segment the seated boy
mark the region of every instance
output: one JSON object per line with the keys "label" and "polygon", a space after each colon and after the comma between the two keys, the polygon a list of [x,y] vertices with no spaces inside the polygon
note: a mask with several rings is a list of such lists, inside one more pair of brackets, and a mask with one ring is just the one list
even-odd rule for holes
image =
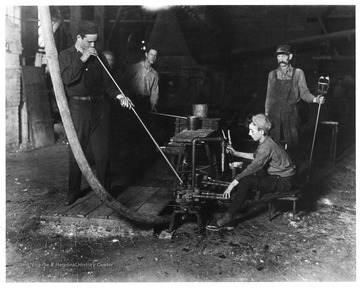
{"label": "seated boy", "polygon": [[232,155],[239,157],[252,160],[250,164],[239,174],[235,178],[229,185],[223,194],[224,198],[229,199],[232,191],[235,187],[234,198],[229,208],[216,222],[216,226],[208,226],[207,229],[218,230],[228,225],[237,211],[244,203],[249,192],[256,190],[260,190],[262,194],[273,193],[276,191],[284,192],[293,189],[296,185],[295,177],[296,173],[296,169],[294,164],[283,147],[277,143],[268,135],[271,128],[271,121],[265,114],[258,114],[252,117],[252,121],[249,126],[249,134],[254,140],[260,142],[254,154],[236,151],[230,146],[226,147]]}

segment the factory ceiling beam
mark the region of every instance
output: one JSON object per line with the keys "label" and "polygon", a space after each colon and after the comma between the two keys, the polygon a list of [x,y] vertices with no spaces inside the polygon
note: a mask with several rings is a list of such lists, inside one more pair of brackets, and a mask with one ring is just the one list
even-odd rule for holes
{"label": "factory ceiling beam", "polygon": [[114,22],[112,26],[109,34],[105,45],[105,49],[107,50],[109,49],[109,45],[115,30],[117,24],[119,20],[121,11],[121,6],[119,6]]}
{"label": "factory ceiling beam", "polygon": [[[352,37],[355,33],[355,29],[349,29],[351,30],[347,30],[336,32],[331,33],[312,36],[307,37],[303,38],[284,41],[283,42],[288,44],[291,45],[301,45],[328,40],[330,40],[342,38],[348,38]],[[232,54],[237,55],[235,54],[240,54],[259,51],[264,50],[273,49],[276,44],[272,44],[271,46],[261,46],[249,49],[237,48],[233,50],[232,49]]]}

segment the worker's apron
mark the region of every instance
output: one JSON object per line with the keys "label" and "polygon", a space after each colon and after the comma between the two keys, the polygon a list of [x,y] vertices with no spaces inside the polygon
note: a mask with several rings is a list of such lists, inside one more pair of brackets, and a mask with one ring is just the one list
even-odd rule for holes
{"label": "worker's apron", "polygon": [[279,142],[285,141],[289,150],[297,147],[298,143],[298,127],[299,123],[297,110],[296,103],[296,95],[294,91],[293,80],[295,71],[294,67],[292,78],[287,80],[282,80],[278,79],[276,70],[274,71],[275,75],[275,84],[270,96],[271,101],[269,107],[269,116],[273,123],[273,127],[270,133],[271,137],[275,140]]}

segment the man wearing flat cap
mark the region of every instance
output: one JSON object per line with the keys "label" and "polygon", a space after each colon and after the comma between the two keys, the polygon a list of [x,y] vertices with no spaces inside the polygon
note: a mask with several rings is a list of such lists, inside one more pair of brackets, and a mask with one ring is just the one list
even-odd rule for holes
{"label": "man wearing flat cap", "polygon": [[260,142],[254,153],[240,152],[236,151],[230,146],[226,147],[230,154],[237,157],[252,160],[250,164],[239,174],[235,178],[229,185],[223,194],[224,198],[229,199],[232,192],[236,186],[234,193],[234,198],[228,210],[216,221],[215,225],[207,226],[207,229],[217,231],[226,226],[230,223],[234,215],[241,207],[245,201],[249,191],[258,190],[263,194],[273,193],[276,191],[284,192],[293,189],[296,185],[296,167],[283,147],[276,142],[269,136],[269,132],[272,126],[271,120],[264,114],[258,114],[252,117],[252,121],[249,126],[249,134],[254,140]]}
{"label": "man wearing flat cap", "polygon": [[279,65],[277,69],[270,72],[268,78],[267,91],[265,105],[265,114],[269,116],[273,123],[273,127],[271,131],[271,135],[273,139],[279,142],[283,139],[287,146],[288,151],[294,160],[297,155],[298,137],[298,129],[299,121],[297,109],[297,104],[301,99],[309,103],[324,103],[324,97],[319,96],[315,96],[309,92],[303,70],[294,67],[289,63],[293,57],[292,48],[286,44],[277,46],[275,54]]}
{"label": "man wearing flat cap", "polygon": [[[122,106],[130,109],[132,105],[131,101],[126,97],[120,93],[103,67],[99,60],[110,70],[109,65],[104,55],[96,50],[95,45],[98,38],[98,27],[93,21],[82,21],[79,25],[75,45],[59,53],[59,63],[63,82],[68,99],[70,113],[82,149],[84,152],[90,142],[92,149],[94,155],[97,177],[106,190],[110,190],[111,184],[111,179],[109,155],[109,142],[110,112],[109,103],[105,96],[105,94],[119,101]],[[69,169],[68,194],[65,204],[70,205],[76,201],[81,195],[81,184],[82,174],[73,153],[69,148]]]}

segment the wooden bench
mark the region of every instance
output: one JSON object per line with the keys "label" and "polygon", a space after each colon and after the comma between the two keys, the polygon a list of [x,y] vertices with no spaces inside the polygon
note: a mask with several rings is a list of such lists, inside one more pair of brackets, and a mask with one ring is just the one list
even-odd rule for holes
{"label": "wooden bench", "polygon": [[272,194],[265,194],[261,199],[268,202],[268,214],[270,223],[278,214],[276,213],[279,212],[275,209],[275,203],[278,201],[289,201],[293,202],[293,214],[295,217],[296,211],[296,204],[302,196],[302,193],[300,189],[295,189],[290,191],[284,192],[276,192]]}

